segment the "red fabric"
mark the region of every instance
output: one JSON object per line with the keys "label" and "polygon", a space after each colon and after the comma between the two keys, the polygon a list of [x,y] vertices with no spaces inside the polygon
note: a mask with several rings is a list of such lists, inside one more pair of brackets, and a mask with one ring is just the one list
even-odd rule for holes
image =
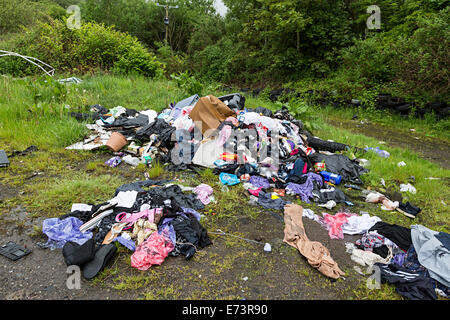
{"label": "red fabric", "polygon": [[146,270],[153,265],[161,265],[170,252],[174,249],[174,245],[169,238],[156,231],[150,235],[149,238],[136,248],[136,250],[131,257],[131,266],[136,268],[140,270]]}

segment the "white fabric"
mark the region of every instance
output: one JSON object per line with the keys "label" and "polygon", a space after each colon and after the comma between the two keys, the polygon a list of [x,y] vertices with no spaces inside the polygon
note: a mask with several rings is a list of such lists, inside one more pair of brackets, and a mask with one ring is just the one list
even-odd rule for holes
{"label": "white fabric", "polygon": [[358,249],[353,243],[347,243],[349,242],[345,243],[346,248],[346,252],[351,254],[351,260],[365,267],[366,266],[370,268],[372,268],[375,263],[380,262],[378,263],[389,264],[392,257],[388,256],[385,260],[380,256],[370,251],[366,251]]}
{"label": "white fabric", "polygon": [[111,203],[117,203],[117,207],[131,208],[134,204],[135,203],[138,192],[136,191],[122,191],[117,194],[117,196],[108,201]]}
{"label": "white fabric", "polygon": [[379,217],[375,216],[370,217],[370,215],[366,213],[359,216],[357,215],[348,217],[347,219],[347,223],[343,224],[342,227],[343,233],[352,235],[359,234],[363,234],[368,231],[371,227],[377,223],[377,222],[382,221]]}

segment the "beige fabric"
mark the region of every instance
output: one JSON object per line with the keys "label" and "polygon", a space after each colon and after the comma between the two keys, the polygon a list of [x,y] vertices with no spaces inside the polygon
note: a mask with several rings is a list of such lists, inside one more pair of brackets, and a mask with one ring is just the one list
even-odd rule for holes
{"label": "beige fabric", "polygon": [[[210,96],[203,97],[199,99],[192,110],[189,115],[191,119],[195,122],[202,122],[202,128],[201,130],[204,135],[207,130],[211,129],[215,129],[219,127],[220,123],[230,116],[236,117],[236,114],[231,109],[215,96],[209,95]],[[208,133],[207,136],[211,136]]]}
{"label": "beige fabric", "polygon": [[299,250],[300,253],[307,258],[309,264],[313,267],[317,269],[326,276],[336,279],[345,273],[339,268],[337,264],[332,258],[327,248],[323,246],[320,242],[310,241],[306,235],[302,221],[303,208],[299,205],[295,204],[287,204],[284,208],[284,219],[285,223],[284,236],[284,241],[295,248]]}

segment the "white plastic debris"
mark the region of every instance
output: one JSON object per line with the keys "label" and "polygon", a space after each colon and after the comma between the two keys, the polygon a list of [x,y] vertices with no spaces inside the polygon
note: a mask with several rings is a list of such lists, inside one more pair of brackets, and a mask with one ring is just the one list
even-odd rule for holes
{"label": "white plastic debris", "polygon": [[407,164],[403,161],[400,162],[396,165],[399,167],[407,166],[405,165]]}
{"label": "white plastic debris", "polygon": [[407,184],[400,184],[400,192],[409,192],[413,194],[416,194],[416,188],[410,184],[409,183]]}
{"label": "white plastic debris", "polygon": [[135,157],[130,156],[132,155],[128,155],[122,158],[122,160],[126,163],[133,166],[138,166],[140,162],[139,158]]}
{"label": "white plastic debris", "polygon": [[271,245],[269,243],[265,243],[264,250],[266,252],[271,252]]}
{"label": "white plastic debris", "polygon": [[336,206],[336,202],[332,200],[329,200],[327,203],[318,205],[318,206],[328,208],[326,209],[330,210],[334,207]]}

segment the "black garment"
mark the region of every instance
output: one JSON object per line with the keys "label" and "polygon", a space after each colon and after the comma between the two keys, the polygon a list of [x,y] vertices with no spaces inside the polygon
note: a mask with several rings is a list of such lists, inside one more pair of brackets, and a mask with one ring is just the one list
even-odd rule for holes
{"label": "black garment", "polygon": [[326,151],[333,152],[344,151],[350,149],[351,149],[351,147],[341,143],[326,141],[316,137],[309,135],[307,139],[308,146],[316,150],[317,151]]}
{"label": "black garment", "polygon": [[104,127],[107,128],[117,127],[132,128],[144,127],[145,126],[149,123],[149,119],[147,115],[142,114],[138,114],[137,116],[133,118],[129,118],[126,116],[122,116],[122,115],[117,118],[116,118],[114,122],[110,124],[104,124]]}
{"label": "black garment", "polygon": [[239,177],[244,174],[254,175],[258,169],[253,166],[247,163],[242,165],[241,165],[237,171],[236,170],[236,175]]}
{"label": "black garment", "polygon": [[379,221],[368,230],[371,231],[375,231],[379,234],[387,238],[393,242],[401,249],[404,251],[408,250],[412,244],[411,233],[411,229],[402,226],[391,224],[381,221]]}
{"label": "black garment", "polygon": [[81,266],[90,261],[94,258],[95,252],[95,244],[94,239],[90,238],[92,239],[87,240],[84,244],[80,245],[78,243],[69,241],[65,243],[62,249],[62,253],[67,266],[74,265]]}
{"label": "black garment", "polygon": [[135,138],[140,141],[143,142],[149,141],[149,137],[153,134],[157,134],[163,146],[168,145],[171,141],[172,133],[177,129],[169,124],[163,119],[158,118],[154,121],[137,130]]}
{"label": "black garment", "polygon": [[417,214],[421,212],[421,208],[418,207],[413,205],[408,202],[404,203],[400,202],[399,207],[399,209],[403,211],[413,217],[417,216]]}
{"label": "black garment", "polygon": [[275,199],[271,199],[271,194],[260,191],[258,195],[258,204],[267,209],[271,209],[282,210],[287,203],[287,202],[280,198]]}
{"label": "black garment", "polygon": [[427,278],[395,264],[390,264],[388,265],[376,262],[374,266],[379,267],[382,284],[386,282],[391,284],[395,284],[397,293],[412,300],[436,300],[437,296],[432,283],[431,278]]}
{"label": "black garment", "polygon": [[198,222],[196,218],[189,215],[187,218],[179,214],[171,223],[177,235],[177,238],[181,236],[183,244],[177,244],[176,248],[178,252],[185,256],[186,259],[190,259],[195,253],[197,249],[195,248],[204,248],[212,243],[207,233],[207,230]]}
{"label": "black garment", "polygon": [[178,212],[184,211],[179,207],[187,208],[191,208],[198,211],[204,209],[204,204],[198,199],[197,199],[195,194],[184,194],[180,187],[177,185],[172,185],[167,187],[157,187],[151,188],[147,191],[141,192],[138,193],[137,197],[132,209],[134,211],[139,211],[142,204],[149,204],[151,208],[156,208],[163,207],[163,216],[174,216]]}
{"label": "black garment", "polygon": [[435,236],[443,245],[445,247],[449,250],[450,250],[450,234],[442,232],[440,232],[436,235]]}
{"label": "black garment", "polygon": [[325,162],[326,167],[326,171],[337,174],[341,175],[343,181],[347,181],[356,184],[362,184],[362,180],[360,179],[360,175],[368,172],[368,170],[359,165],[356,161],[353,161],[344,155],[336,154],[330,155],[326,155],[318,153],[315,153],[309,156],[313,163],[321,162]]}
{"label": "black garment", "polygon": [[233,174],[235,174],[236,170],[239,168],[239,164],[231,163],[228,164],[221,167],[217,167],[213,169],[213,174],[218,175],[223,172]]}
{"label": "black garment", "polygon": [[124,184],[116,189],[114,197],[115,196],[117,196],[119,192],[132,191],[142,192],[145,191],[142,187],[146,187],[154,185],[162,185],[170,181],[171,180],[149,180],[151,179],[147,180],[139,181],[127,184]]}
{"label": "black garment", "polygon": [[226,104],[227,104],[230,109],[232,109],[236,108],[240,110],[244,109],[245,105],[245,97],[244,97],[239,93],[235,93],[231,94],[219,97],[217,98],[220,100]]}
{"label": "black garment", "polygon": [[322,204],[326,203],[331,200],[335,201],[337,203],[344,203],[347,201],[347,197],[345,195],[341,190],[336,187],[333,187],[326,184],[321,188],[319,186],[315,180],[313,183],[313,189],[312,193],[314,201],[320,204]]}

